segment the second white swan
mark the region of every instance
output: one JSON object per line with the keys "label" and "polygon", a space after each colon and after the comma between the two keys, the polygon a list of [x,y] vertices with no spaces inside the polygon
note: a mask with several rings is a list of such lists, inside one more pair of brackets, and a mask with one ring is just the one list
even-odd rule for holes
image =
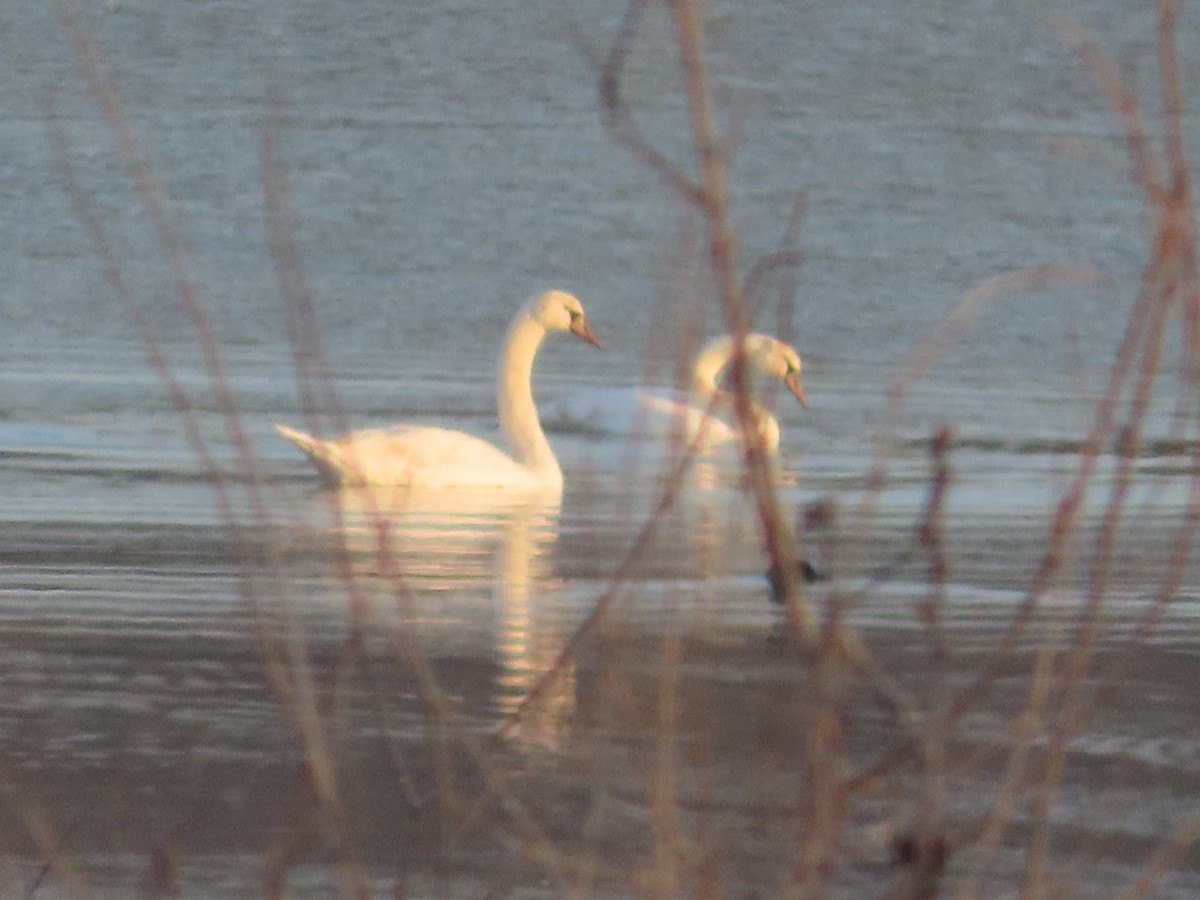
{"label": "second white swan", "polygon": [[533,361],[546,332],[570,332],[596,346],[602,346],[590,329],[581,302],[571,294],[555,290],[536,296],[521,307],[510,324],[497,372],[498,418],[512,454],[472,435],[438,427],[405,425],[357,431],[326,441],[282,425],[275,426],[279,433],[296,444],[311,458],[327,483],[408,486],[419,488],[562,488],[563,478],[561,468],[539,422],[531,387]]}
{"label": "second white swan", "polygon": [[[543,409],[543,419],[556,427],[623,435],[651,440],[676,439],[690,444],[698,439],[701,449],[727,444],[737,440],[740,432],[730,406],[731,397],[717,387],[717,378],[732,358],[735,342],[731,335],[712,339],[703,347],[694,365],[691,391],[642,387],[589,389],[548,405]],[[793,347],[773,337],[751,333],[745,337],[746,360],[750,365],[771,377],[781,379],[803,407],[808,405],[801,377],[801,358]],[[765,448],[774,451],[780,443],[780,429],[776,418],[755,403],[754,410]]]}

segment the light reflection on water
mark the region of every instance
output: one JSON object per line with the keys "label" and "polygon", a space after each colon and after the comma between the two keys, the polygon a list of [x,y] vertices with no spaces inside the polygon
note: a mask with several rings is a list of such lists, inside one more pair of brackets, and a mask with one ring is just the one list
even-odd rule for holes
{"label": "light reflection on water", "polygon": [[[584,358],[549,345],[537,367],[537,399],[674,370],[681,332],[718,329],[703,268],[663,262],[683,244],[676,201],[602,132],[589,53],[607,42],[619,11],[610,4],[465,3],[402,11],[389,3],[165,4],[128,0],[89,6],[87,25],[176,213],[259,469],[244,471],[165,261],[48,6],[20,6],[0,68],[16,113],[2,119],[5,300],[0,315],[0,759],[18,800],[0,809],[0,831],[19,858],[0,862],[0,893],[22,894],[46,848],[21,843],[40,814],[85,862],[98,896],[133,894],[155,846],[174,840],[187,896],[260,896],[264,863],[295,799],[299,741],[263,663],[275,637],[300,633],[344,758],[347,799],[377,871],[425,878],[440,851],[463,893],[484,894],[492,884],[542,884],[514,864],[505,821],[457,855],[426,836],[439,824],[411,809],[385,760],[396,754],[434,784],[443,723],[434,723],[400,639],[415,636],[465,733],[488,736],[517,707],[610,585],[663,492],[664,461],[612,441],[554,435],[569,481],[560,505],[387,497],[385,557],[375,516],[354,495],[325,495],[270,423],[297,419],[298,387],[264,230],[257,147],[272,79],[279,78],[298,235],[340,408],[354,426],[418,419],[490,434],[494,344],[515,303],[533,290],[561,284],[579,293],[609,351]],[[834,527],[805,536],[805,551],[830,578],[811,592],[820,609],[834,596],[896,677],[918,694],[938,674],[962,684],[1013,618],[1045,549],[1051,514],[1071,476],[1145,256],[1141,202],[1121,179],[1063,158],[1051,138],[1120,160],[1122,135],[1083,67],[1045,30],[1039,2],[939,4],[898,17],[892,4],[858,0],[809,9],[770,0],[714,10],[714,77],[738,133],[730,174],[746,262],[775,249],[792,197],[807,197],[796,303],[764,304],[757,326],[792,339],[804,355],[811,409],[781,404],[783,497],[789,516],[827,495],[838,504]],[[494,757],[521,790],[525,771],[546,775],[528,795],[561,845],[624,873],[642,858],[667,641],[684,641],[678,686],[684,808],[712,827],[736,888],[766,893],[788,878],[800,781],[795,721],[809,691],[762,579],[763,550],[735,460],[702,460],[626,572],[608,616]],[[1199,573],[1194,558],[1143,655],[1119,655],[1165,578],[1193,466],[1169,388],[1155,397],[1130,508],[1119,532],[1094,683],[1119,670],[1122,689],[1072,749],[1076,771],[1054,816],[1080,850],[1066,865],[1081,890],[1109,894],[1195,806],[1194,681]],[[227,488],[240,529],[232,534],[160,378],[151,371],[49,164],[45,124],[63,121],[70,163],[115,238],[121,263]],[[1115,288],[999,298],[899,411],[886,408],[892,371],[974,283],[1000,269],[1052,260],[1100,265]],[[996,693],[959,735],[969,751],[1001,743],[1038,651],[1068,639],[1088,584],[1090,555],[1118,459],[1108,454],[1082,507],[1086,523]],[[916,532],[929,494],[928,435],[941,424],[953,427],[942,658],[922,610],[930,587]],[[648,134],[678,150],[681,120],[665,15],[635,47],[629,95]],[[1153,53],[1145,15],[1114,2],[1091,4],[1104,45]],[[865,703],[852,709],[856,759],[867,759],[895,737]],[[867,475],[881,421],[896,422],[883,492],[870,494]],[[1020,834],[980,867],[1008,889],[1022,865]],[[970,772],[952,803],[955,813],[978,814],[995,774]],[[328,868],[300,866],[292,881],[298,897],[329,894]],[[1200,861],[1187,858],[1161,896],[1196,896]],[[876,858],[847,896],[875,895],[892,870]],[[345,677],[348,637],[362,624],[365,650]],[[1196,61],[1195,16],[1183,17],[1185,66]],[[879,804],[889,814],[917,792],[904,782]],[[69,894],[56,880],[36,896]]]}
{"label": "light reflection on water", "polygon": [[[170,815],[150,817],[164,828],[184,828],[187,855],[210,856],[191,886],[224,877],[254,880],[261,857],[238,856],[273,828],[289,796],[296,741],[261,671],[256,629],[291,621],[302,629],[317,681],[332,691],[344,642],[357,623],[364,626],[369,665],[343,702],[347,784],[393,785],[392,776],[378,769],[379,740],[397,741],[419,773],[433,727],[401,646],[414,637],[464,728],[485,737],[514,712],[606,590],[665,490],[661,470],[648,466],[637,479],[617,466],[628,448],[558,438],[571,477],[562,499],[317,491],[307,465],[295,459],[279,467],[280,480],[264,485],[274,531],[243,533],[240,547],[198,502],[183,522],[175,503],[203,481],[114,477],[128,489],[110,490],[103,479],[68,473],[64,490],[89,516],[74,525],[64,506],[36,525],[7,519],[3,603],[7,697],[0,722],[11,765],[40,804],[61,813],[54,794],[65,783],[105,815],[98,821],[78,812],[65,825],[82,848],[94,848],[101,884],[128,884],[150,844],[143,813],[114,828],[113,783],[139,784]],[[779,614],[768,603],[754,507],[740,488],[735,463],[705,460],[663,516],[625,576],[609,614],[494,755],[517,771],[596,764],[598,783],[636,797],[621,747],[653,740],[664,640],[683,639],[680,738],[715,742],[730,757],[782,754],[777,779],[794,777],[785,747],[758,743],[780,692],[801,688]],[[870,573],[911,547],[925,496],[917,480],[882,493],[874,524],[854,520],[858,498],[822,467],[781,491],[789,511],[829,492],[839,500],[840,526],[806,536],[806,552],[830,577],[811,592],[820,609],[836,593],[853,598],[844,611],[900,679],[919,690],[929,670],[930,635],[918,612],[929,591],[920,555],[860,595]],[[974,499],[949,511],[947,601],[941,625],[953,651],[940,665],[954,684],[972,672],[1011,619],[1043,549],[1048,509],[990,480],[989,468],[963,464],[955,489]],[[1079,741],[1080,768],[1150,766],[1155,776],[1144,797],[1147,809],[1171,804],[1177,779],[1192,778],[1179,742],[1153,713],[1180,704],[1187,681],[1171,682],[1177,647],[1193,634],[1200,598],[1184,593],[1156,634],[1150,674],[1122,701],[1140,711]],[[1151,598],[1172,520],[1148,512],[1134,520],[1118,554],[1103,643],[1117,653]],[[1013,669],[1019,674],[1032,648],[1067,641],[1081,605],[1082,562],[1050,593]],[[1001,682],[999,708],[984,707],[963,726],[962,740],[986,743],[1020,693],[1020,676]],[[385,790],[363,796],[351,789],[356,816],[387,833],[404,801]],[[728,803],[755,805],[756,788],[733,775],[718,788]],[[552,807],[570,793],[569,778],[538,781]],[[247,563],[256,591],[272,600],[256,612],[242,600]],[[1049,489],[1061,476],[1030,463],[1022,477]],[[863,734],[886,743],[886,728],[864,710]],[[1081,811],[1109,801],[1104,791],[1070,797]],[[140,524],[130,510],[157,510],[160,524]],[[363,852],[387,861],[391,851],[368,840]],[[1159,511],[1174,508],[1174,495],[1158,493]],[[790,801],[781,800],[772,814],[787,818]],[[962,815],[978,813],[978,804],[963,799]],[[1152,839],[1139,825],[1129,839]]]}
{"label": "light reflection on water", "polygon": [[[561,500],[557,490],[547,494],[461,491],[431,492],[372,488],[345,488],[335,493],[342,540],[348,554],[349,574],[356,589],[366,587],[378,628],[404,630],[433,654],[441,653],[468,636],[478,636],[484,622],[485,639],[493,640],[498,673],[490,699],[498,717],[512,714],[540,676],[555,662],[565,642],[564,622],[539,622],[540,599],[553,579],[552,556],[557,538]],[[566,670],[557,678],[554,704],[547,697],[538,705],[542,742],[552,746],[554,734],[566,728],[572,705],[570,673]]]}

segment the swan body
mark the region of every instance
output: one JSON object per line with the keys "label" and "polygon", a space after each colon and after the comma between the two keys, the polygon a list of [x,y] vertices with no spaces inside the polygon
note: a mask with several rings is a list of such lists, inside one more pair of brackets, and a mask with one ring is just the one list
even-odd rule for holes
{"label": "swan body", "polygon": [[562,471],[540,424],[532,396],[531,382],[534,357],[547,332],[570,332],[596,346],[601,345],[590,329],[580,300],[564,291],[551,291],[535,297],[521,307],[510,324],[497,372],[497,393],[500,424],[511,453],[477,437],[441,427],[402,425],[357,431],[326,441],[282,425],[275,426],[279,433],[300,447],[313,461],[325,481],[332,485],[352,484],[402,486],[420,488],[546,488],[562,490]]}
{"label": "swan body", "polygon": [[[549,405],[544,409],[544,418],[556,427],[654,440],[674,439],[708,448],[731,443],[739,440],[740,430],[731,410],[731,396],[717,387],[716,379],[734,355],[734,337],[726,336],[711,340],[702,350],[695,363],[690,391],[646,387],[624,388],[599,388],[583,391]],[[772,337],[760,334],[748,334],[745,339],[747,363],[770,376],[781,379],[802,405],[808,406],[801,378],[801,358],[794,348]],[[780,441],[779,425],[776,418],[755,404],[754,410],[762,439],[767,450],[776,450]]]}

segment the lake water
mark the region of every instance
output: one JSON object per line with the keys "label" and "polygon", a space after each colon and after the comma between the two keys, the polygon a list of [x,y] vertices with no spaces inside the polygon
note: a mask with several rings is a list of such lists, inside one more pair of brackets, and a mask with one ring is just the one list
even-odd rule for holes
{"label": "lake water", "polygon": [[[321,403],[355,427],[415,419],[491,435],[496,346],[516,305],[549,286],[578,294],[606,351],[559,337],[539,354],[534,393],[543,401],[592,385],[672,382],[687,349],[722,326],[698,247],[701,223],[600,125],[595,71],[624,13],[621,4],[308,2],[97,2],[15,5],[1,13],[6,114],[0,122],[0,256],[6,276],[0,307],[0,674],[0,893],[15,896],[265,897],[281,879],[295,897],[331,897],[356,865],[378,896],[697,895],[705,884],[739,896],[781,893],[798,868],[804,749],[817,701],[779,610],[767,601],[762,540],[735,456],[703,460],[650,535],[642,534],[666,486],[659,463],[614,438],[551,434],[568,480],[561,503],[470,503],[425,496],[389,519],[394,553],[379,556],[373,515],[353,496],[331,497],[271,424],[306,422],[281,289],[267,237],[260,141],[274,127],[291,190],[289,218],[324,355]],[[779,248],[797,201],[802,265],[755,293],[756,327],[791,339],[803,355],[810,409],[770,394],[783,426],[781,499],[790,516],[832,499],[837,521],[805,536],[805,554],[831,577],[811,591],[821,608],[834,598],[884,668],[921,711],[936,711],[987,662],[1031,585],[1136,295],[1149,237],[1117,118],[1034,0],[897,5],[858,0],[818,8],[768,0],[713,4],[708,17],[713,82],[732,152],[730,179],[743,268]],[[1172,337],[1114,552],[1095,660],[1082,682],[1090,716],[1070,738],[1065,773],[1044,814],[1021,792],[998,833],[951,853],[947,895],[1015,896],[1043,822],[1050,823],[1046,896],[1118,896],[1200,810],[1196,683],[1200,577],[1192,562],[1139,651],[1128,643],[1164,585],[1191,489],[1193,420],[1178,417],[1178,337]],[[1118,458],[1104,454],[1067,562],[984,695],[947,735],[937,822],[950,842],[964,841],[1003,788],[1017,746],[1048,753],[1046,733],[1021,744],[1016,714],[1035,705],[1032,672],[1072,640]],[[877,897],[901,874],[893,857],[931,782],[911,763],[855,793],[833,893]],[[254,465],[240,451],[170,263],[78,61],[94,51],[171,211],[187,282],[196,286]],[[653,8],[629,55],[625,93],[647,137],[684,166],[692,160],[669,19]],[[1019,266],[1092,266],[1104,283],[1002,293],[989,300],[897,404],[888,390],[957,303],[985,279]],[[1147,123],[1158,134],[1152,7],[1104,0],[1079,13],[1147,95]],[[935,628],[927,620],[928,561],[915,542],[932,481],[929,438],[943,424],[953,430],[945,514],[946,602]],[[840,726],[851,766],[865,770],[904,740],[858,681]],[[316,813],[304,734],[336,759],[340,806]],[[1200,891],[1200,853],[1175,857],[1148,896],[1189,898]],[[102,224],[128,293],[114,291],[71,194]],[[1179,25],[1185,75],[1200,78],[1200,19],[1192,11]],[[147,356],[146,335],[193,410],[186,421]],[[604,617],[558,665],[574,629],[611,595]],[[872,460],[886,460],[881,491],[868,491]],[[344,858],[329,839],[340,821],[351,836]],[[321,711],[321,740],[307,732],[309,702]]]}

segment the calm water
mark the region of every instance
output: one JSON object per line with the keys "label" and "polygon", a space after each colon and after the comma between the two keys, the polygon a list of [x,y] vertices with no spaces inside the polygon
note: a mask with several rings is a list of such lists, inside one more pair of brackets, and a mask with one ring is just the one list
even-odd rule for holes
{"label": "calm water", "polygon": [[[761,575],[765,557],[734,459],[706,461],[618,583],[612,581],[662,492],[661,470],[618,440],[552,434],[568,480],[561,504],[469,505],[425,497],[391,521],[395,553],[381,561],[369,512],[317,491],[309,469],[269,426],[304,418],[267,236],[258,148],[265,122],[280,123],[297,239],[339,408],[352,426],[416,419],[490,433],[496,342],[515,306],[536,290],[561,285],[583,298],[605,353],[559,338],[540,354],[535,393],[544,400],[587,385],[672,380],[680,353],[720,327],[685,209],[600,127],[593,69],[621,18],[621,4],[443,3],[417,12],[384,2],[185,3],[115,0],[82,4],[76,32],[89,38],[168,199],[256,464],[252,479],[233,441],[169,266],[52,6],[25,3],[1,13],[6,114],[0,122],[0,261],[7,276],[0,306],[0,674],[0,762],[7,791],[0,813],[0,894],[124,897],[162,881],[194,897],[263,896],[274,860],[295,859],[294,896],[329,896],[331,848],[307,835],[300,745],[266,661],[305,646],[324,709],[358,851],[382,897],[402,883],[415,893],[560,895],[568,885],[627,894],[653,852],[651,803],[664,659],[678,637],[676,793],[681,819],[713,877],[735,892],[771,890],[791,877],[806,687]],[[731,180],[745,265],[778,247],[794,203],[804,201],[794,297],[773,284],[755,296],[759,328],[792,338],[804,357],[810,410],[778,400],[787,509],[831,496],[841,512],[835,530],[809,536],[808,554],[834,576],[815,595],[852,591],[910,547],[929,487],[928,437],[942,423],[954,428],[954,485],[947,502],[948,602],[939,636],[921,625],[925,562],[915,555],[847,611],[890,672],[931,709],[942,685],[961,685],[986,657],[1025,593],[1128,314],[1146,251],[1140,197],[1125,181],[1124,137],[1080,63],[1047,29],[1040,3],[937,3],[911,9],[865,0],[812,9],[768,1],[714,4],[709,17],[714,81],[734,144]],[[1195,669],[1200,593],[1194,565],[1146,650],[1131,658],[1122,648],[1159,588],[1190,485],[1169,361],[1117,549],[1095,679],[1101,710],[1075,744],[1054,811],[1053,871],[1084,896],[1111,896],[1197,808]],[[1087,532],[991,695],[953,736],[964,756],[1001,746],[1007,717],[1022,706],[1036,650],[1068,635],[1089,568]],[[1106,285],[997,296],[897,409],[885,397],[902,366],[973,285],[1013,266],[1084,263],[1104,273]],[[668,20],[653,12],[630,57],[626,92],[647,135],[679,160],[690,159]],[[871,826],[911,816],[913,782],[903,777],[857,801],[851,816],[863,840],[840,885],[846,896],[878,895],[893,872]],[[1149,7],[1109,1],[1082,10],[1104,45],[1137,61],[1138,85],[1153,89],[1153,20]],[[1015,886],[1033,814],[1025,803],[995,847],[954,858],[952,881],[993,894]],[[610,586],[613,609],[506,741],[492,738]],[[185,393],[240,530],[230,532],[211,479],[138,335],[140,316]],[[963,771],[944,810],[949,834],[983,813],[1002,771],[994,761]],[[118,298],[64,190],[64,162],[108,234],[132,297]],[[469,806],[483,789],[462,737],[477,738],[528,816]],[[845,731],[859,765],[896,738],[867,697]],[[564,873],[512,850],[538,836],[601,874]],[[1200,888],[1200,859],[1192,852],[1153,896],[1190,897]],[[451,711],[448,744],[422,697],[419,672],[433,673]],[[1200,66],[1198,16],[1184,16],[1180,40],[1189,76]],[[866,470],[884,445],[888,480],[867,514]],[[41,883],[36,872],[52,846],[75,853]],[[1104,508],[1109,458],[1085,514]],[[68,142],[64,160],[48,136],[54,121]],[[1084,164],[1063,149],[1070,144],[1108,163]]]}

